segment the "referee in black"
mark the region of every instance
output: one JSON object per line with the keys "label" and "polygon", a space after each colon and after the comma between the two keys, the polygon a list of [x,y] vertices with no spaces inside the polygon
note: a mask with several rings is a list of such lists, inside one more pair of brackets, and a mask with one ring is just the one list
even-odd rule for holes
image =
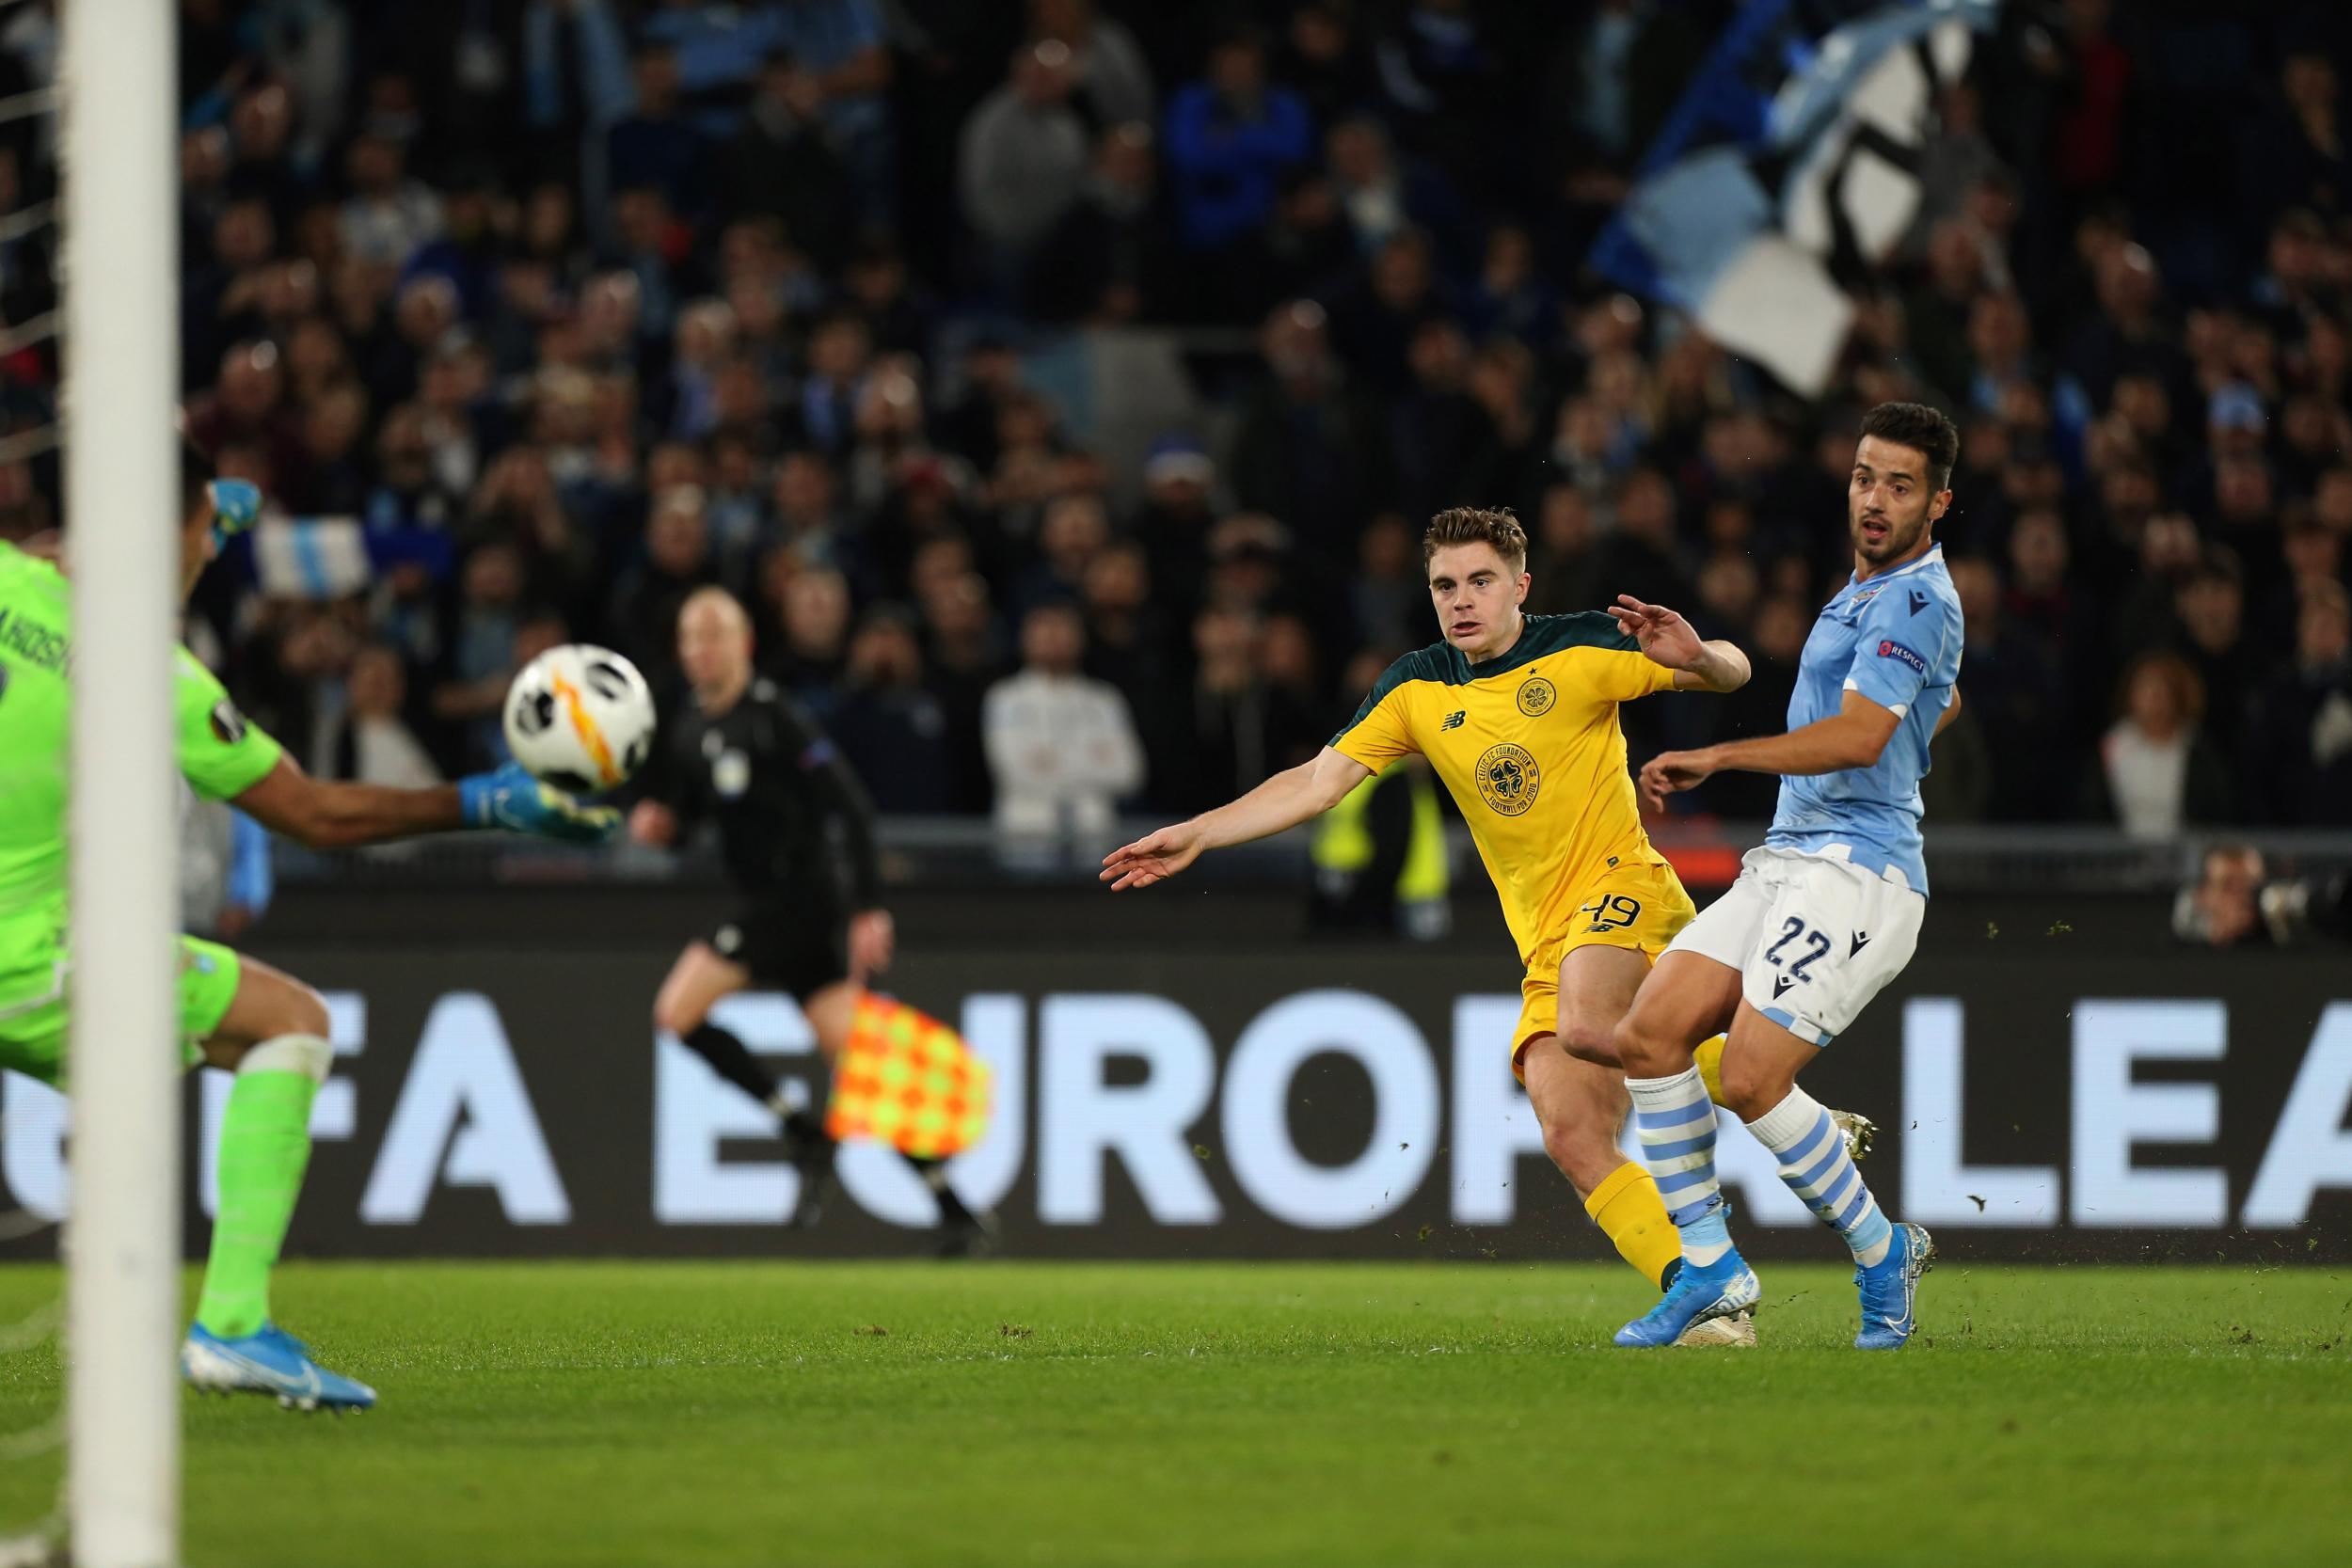
{"label": "referee in black", "polygon": [[[825,1132],[822,1107],[792,1110],[778,1080],[734,1034],[707,1021],[718,1000],[755,984],[789,992],[809,1020],[829,1072],[849,1038],[864,980],[888,966],[895,946],[892,918],[881,901],[873,806],[853,773],[808,715],[753,668],[753,632],[743,607],[724,590],[707,587],[685,600],[677,623],[678,657],[694,700],[691,708],[676,714],[628,825],[632,839],[655,847],[673,845],[703,819],[715,822],[728,872],[743,901],[707,941],[693,941],[679,955],[657,994],[653,1020],[781,1119],[789,1157],[803,1177],[794,1224],[814,1224],[832,1181],[835,1145]],[[946,1253],[984,1251],[993,1228],[965,1207],[946,1181],[945,1162],[907,1156],[936,1196]]]}

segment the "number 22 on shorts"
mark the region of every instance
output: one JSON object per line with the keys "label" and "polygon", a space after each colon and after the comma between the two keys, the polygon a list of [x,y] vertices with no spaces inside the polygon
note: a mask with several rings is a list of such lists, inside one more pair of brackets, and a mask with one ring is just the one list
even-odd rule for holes
{"label": "number 22 on shorts", "polygon": [[1812,964],[1829,954],[1833,945],[1831,939],[1818,930],[1808,928],[1806,922],[1801,917],[1792,916],[1786,919],[1783,933],[1765,952],[1766,960],[1776,968],[1783,966],[1782,950],[1800,938],[1804,940],[1807,950],[1787,962],[1788,974],[1795,979],[1810,983],[1811,976],[1804,972]]}

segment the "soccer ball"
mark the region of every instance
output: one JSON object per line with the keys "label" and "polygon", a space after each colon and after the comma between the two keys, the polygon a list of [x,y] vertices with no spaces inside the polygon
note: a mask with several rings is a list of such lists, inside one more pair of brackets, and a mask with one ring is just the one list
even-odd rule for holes
{"label": "soccer ball", "polygon": [[588,644],[566,644],[551,648],[532,660],[513,680],[503,705],[503,734],[514,758],[537,778],[575,794],[594,794],[615,787],[634,774],[649,754],[658,716],[646,680],[629,660],[607,649]]}

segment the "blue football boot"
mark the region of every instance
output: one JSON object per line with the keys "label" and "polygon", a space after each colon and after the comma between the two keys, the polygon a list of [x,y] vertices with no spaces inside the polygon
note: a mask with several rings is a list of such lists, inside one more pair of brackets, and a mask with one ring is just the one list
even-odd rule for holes
{"label": "blue football boot", "polygon": [[191,1325],[181,1350],[183,1378],[200,1391],[227,1393],[244,1391],[275,1396],[286,1408],[312,1411],[324,1408],[339,1413],[371,1408],[377,1400],[373,1389],[316,1365],[306,1346],[272,1323],[265,1323],[255,1334],[233,1339],[221,1338],[199,1324]]}
{"label": "blue football boot", "polygon": [[1703,1268],[1685,1263],[1656,1307],[1616,1331],[1613,1343],[1623,1348],[1656,1348],[1675,1345],[1693,1324],[1712,1319],[1735,1319],[1753,1310],[1760,1297],[1760,1282],[1735,1248]]}
{"label": "blue football boot", "polygon": [[1886,1256],[1876,1265],[1856,1268],[1854,1278],[1860,1296],[1861,1328],[1853,1342],[1858,1350],[1899,1350],[1915,1330],[1915,1295],[1919,1278],[1930,1270],[1935,1253],[1930,1233],[1916,1224],[1896,1222]]}

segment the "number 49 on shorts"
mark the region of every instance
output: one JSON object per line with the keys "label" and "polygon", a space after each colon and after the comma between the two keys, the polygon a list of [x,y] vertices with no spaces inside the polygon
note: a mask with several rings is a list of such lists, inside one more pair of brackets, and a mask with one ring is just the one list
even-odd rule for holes
{"label": "number 49 on shorts", "polygon": [[1602,932],[1629,927],[1640,919],[1642,909],[1639,900],[1621,895],[1613,895],[1581,906],[1579,912],[1591,918],[1591,924],[1584,928],[1586,933]]}

